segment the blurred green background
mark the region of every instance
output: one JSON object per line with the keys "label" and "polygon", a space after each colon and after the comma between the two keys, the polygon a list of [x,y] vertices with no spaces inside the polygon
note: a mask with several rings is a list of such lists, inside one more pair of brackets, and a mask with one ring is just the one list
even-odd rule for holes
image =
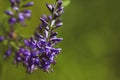
{"label": "blurred green background", "polygon": [[[15,65],[11,64],[12,60],[4,61],[1,55],[0,58],[0,80],[120,80],[120,1],[118,0],[71,0],[71,3],[66,7],[65,8],[65,12],[63,16],[62,16],[64,24],[65,25],[58,29],[59,35],[59,37],[63,37],[65,39],[57,46],[62,48],[62,52],[61,53],[57,58],[57,63],[58,64],[53,67],[54,71],[53,73],[46,73],[40,70],[33,72],[33,74],[26,74],[24,69],[22,66],[18,68],[17,69]],[[36,27],[39,22],[39,18],[43,13],[47,13],[48,14],[47,8],[45,8],[45,3],[48,2],[52,3],[55,0],[32,0],[35,1],[35,5],[29,9],[32,9],[33,13],[31,20],[31,21],[26,22],[29,23],[27,28],[22,28],[18,29],[18,32],[23,35],[28,37],[32,34],[34,30],[33,28]],[[3,14],[4,10],[8,8],[10,5],[7,0],[0,0],[0,17],[1,23],[3,22],[2,17],[3,19]],[[0,49],[5,49],[1,46],[0,45]],[[0,50],[1,54],[2,54],[2,50]]]}

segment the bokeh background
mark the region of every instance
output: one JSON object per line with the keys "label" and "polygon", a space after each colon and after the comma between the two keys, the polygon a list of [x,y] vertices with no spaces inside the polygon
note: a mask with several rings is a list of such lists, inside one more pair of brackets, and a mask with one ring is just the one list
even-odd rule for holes
{"label": "bokeh background", "polygon": [[[63,37],[65,39],[57,46],[62,48],[62,52],[61,53],[57,58],[57,63],[58,64],[53,67],[54,71],[53,73],[46,73],[40,70],[35,71],[31,74],[27,74],[25,73],[25,69],[21,66],[17,68],[16,67],[15,65],[11,64],[13,59],[7,60],[6,62],[3,58],[2,54],[5,47],[1,46],[0,47],[0,80],[120,80],[120,1],[118,0],[71,0],[69,5],[65,8],[65,12],[63,16],[62,16],[64,24],[65,25],[58,29],[59,35],[59,37]],[[28,27],[26,28],[21,28],[17,29],[17,33],[18,32],[22,35],[28,37],[34,32],[34,28],[36,27],[39,22],[39,18],[43,13],[49,14],[45,5],[46,2],[52,3],[55,1],[53,0],[32,0],[35,1],[35,5],[29,9],[32,9],[33,13],[31,20],[28,21]],[[6,21],[4,13],[4,10],[9,8],[10,4],[9,4],[8,0],[0,0],[0,25],[4,25],[3,22]],[[68,0],[63,0],[66,1]]]}

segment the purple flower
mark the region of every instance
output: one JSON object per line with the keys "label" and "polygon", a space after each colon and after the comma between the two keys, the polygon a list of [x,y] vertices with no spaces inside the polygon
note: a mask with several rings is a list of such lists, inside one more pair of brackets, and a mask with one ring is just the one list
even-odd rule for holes
{"label": "purple flower", "polygon": [[24,10],[24,16],[25,18],[29,18],[31,15],[31,10]]}
{"label": "purple flower", "polygon": [[[62,23],[60,18],[59,18],[61,15],[61,10],[63,13],[62,0],[57,0],[57,4],[46,4],[46,6],[51,13],[51,14],[47,16],[48,15],[43,15],[40,19],[41,23],[40,27],[39,25],[35,33],[31,38],[24,40],[24,44],[25,46],[21,48],[21,46],[19,49],[16,54],[15,62],[18,64],[18,63],[22,63],[25,66],[28,73],[32,73],[33,71],[37,69],[41,69],[46,72],[52,71],[51,67],[52,63],[53,65],[56,64],[55,57],[60,53],[61,49],[62,48],[55,48],[54,46],[58,43],[63,40],[62,38],[58,38],[57,35],[58,33],[54,30],[63,25],[63,23]],[[26,13],[28,12],[30,11],[26,11]]]}
{"label": "purple flower", "polygon": [[49,10],[49,11],[53,13],[54,9],[54,6],[50,4],[46,4],[46,5]]}
{"label": "purple flower", "polygon": [[11,51],[11,45],[9,45],[7,51],[5,53],[4,58],[6,58],[10,56],[11,54],[12,49]]}
{"label": "purple flower", "polygon": [[2,36],[0,36],[0,41],[1,43],[4,39],[4,37]]}
{"label": "purple flower", "polygon": [[23,13],[19,13],[18,16],[18,20],[19,22],[23,22],[25,19],[24,14]]}
{"label": "purple flower", "polygon": [[21,7],[28,7],[34,5],[34,2],[30,2],[26,4]]}
{"label": "purple flower", "polygon": [[11,11],[6,10],[5,13],[8,15],[13,16],[13,12]]}
{"label": "purple flower", "polygon": [[16,18],[15,17],[11,17],[8,21],[10,25],[14,25],[16,22]]}
{"label": "purple flower", "polygon": [[[4,45],[9,46],[11,47],[8,47],[8,48],[5,53],[5,56],[6,58],[10,56],[11,53],[15,52],[15,51],[18,47],[17,43],[18,41],[23,40],[20,36],[21,35],[17,35],[15,31],[16,28],[14,26],[17,24],[15,23],[19,23],[23,25],[26,25],[24,21],[29,18],[30,18],[31,14],[31,10],[26,9],[26,7],[32,6],[34,3],[35,2],[29,2],[24,5],[21,3],[25,1],[26,0],[9,0],[10,4],[11,4],[10,8],[12,8],[10,10],[6,10],[5,13],[6,14],[9,16],[8,20],[9,26],[10,24],[9,30],[5,30],[4,33],[5,31],[5,35],[4,35],[6,40],[6,44]],[[0,38],[0,42],[4,40],[4,37],[1,36]],[[11,48],[15,48],[14,49],[12,52]],[[20,60],[20,56],[18,59]]]}
{"label": "purple flower", "polygon": [[[21,2],[23,2],[24,0],[22,1],[21,0],[9,0],[11,4],[11,8],[12,10],[7,10],[7,11],[5,11],[6,14],[10,16],[10,19],[16,18],[16,20],[14,24],[13,23],[11,23],[11,21],[9,21],[9,24],[13,26],[15,23],[20,23],[24,25],[24,21],[31,16],[31,11],[30,10],[24,9],[25,8],[31,6],[34,4],[34,2],[29,2],[24,5],[21,5]],[[22,7],[23,9],[21,10]],[[23,7],[24,7],[24,8]],[[14,20],[15,20],[15,19]]]}

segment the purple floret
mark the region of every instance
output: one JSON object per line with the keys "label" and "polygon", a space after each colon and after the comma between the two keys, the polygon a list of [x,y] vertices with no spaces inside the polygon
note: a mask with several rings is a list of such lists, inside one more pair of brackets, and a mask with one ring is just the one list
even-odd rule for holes
{"label": "purple floret", "polygon": [[1,43],[4,39],[4,37],[2,36],[0,36],[0,41]]}

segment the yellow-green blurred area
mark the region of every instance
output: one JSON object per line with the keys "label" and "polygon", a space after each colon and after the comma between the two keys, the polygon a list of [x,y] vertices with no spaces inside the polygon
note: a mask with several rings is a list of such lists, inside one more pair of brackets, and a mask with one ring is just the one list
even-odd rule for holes
{"label": "yellow-green blurred area", "polygon": [[[71,3],[66,7],[65,8],[65,12],[62,17],[63,19],[64,25],[56,31],[60,32],[59,33],[58,37],[62,37],[65,39],[56,47],[60,47],[62,48],[62,52],[61,53],[57,58],[57,63],[54,67],[53,65],[54,72],[48,73],[46,73],[41,70],[37,70],[32,73],[34,74],[27,74],[25,73],[25,69],[21,66],[17,67],[14,65],[10,63],[12,63],[12,59],[6,61],[4,60],[3,59],[1,55],[0,60],[0,80],[120,80],[120,1],[118,0],[71,0]],[[39,24],[39,18],[42,14],[46,13],[48,14],[47,8],[45,6],[45,2],[52,3],[55,1],[53,0],[33,0],[35,3],[35,5],[28,9],[32,9],[33,13],[31,19],[32,20],[27,21],[28,27],[26,28],[22,27],[17,31],[23,35],[30,37],[29,36],[34,32],[34,28]],[[5,9],[7,9],[10,5],[8,1],[9,0],[0,0],[0,18],[1,18],[3,14]],[[2,50],[6,48],[0,46],[1,52],[0,52],[2,55]]]}

